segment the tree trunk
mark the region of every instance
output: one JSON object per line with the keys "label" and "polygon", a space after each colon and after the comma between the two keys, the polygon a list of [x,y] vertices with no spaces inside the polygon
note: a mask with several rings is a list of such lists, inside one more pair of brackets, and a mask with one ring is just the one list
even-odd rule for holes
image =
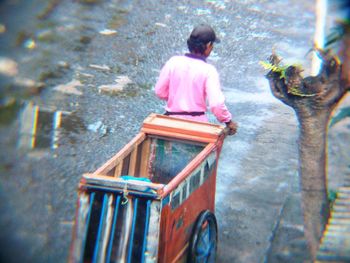
{"label": "tree trunk", "polygon": [[312,255],[316,255],[318,249],[319,241],[321,237],[327,220],[329,215],[329,202],[327,196],[327,184],[326,171],[327,159],[326,151],[327,147],[326,143],[327,139],[327,128],[330,115],[328,111],[324,110],[314,116],[308,117],[302,116],[298,113],[298,117],[300,125],[299,146],[299,164],[300,186],[302,197],[302,207],[304,218],[305,232],[305,236],[308,242],[310,253]]}
{"label": "tree trunk", "polygon": [[[313,261],[315,260],[319,244],[329,213],[329,203],[327,195],[327,180],[326,176],[327,156],[327,137],[328,125],[331,113],[348,89],[346,78],[338,59],[329,52],[321,50],[317,50],[323,61],[321,70],[317,77],[309,77],[303,78],[300,74],[302,70],[294,66],[290,66],[285,70],[279,67],[280,59],[274,54],[269,58],[272,65],[271,70],[267,75],[272,93],[278,99],[295,110],[300,124],[299,147],[299,172],[302,197],[302,205],[304,217],[304,231]],[[344,52],[343,55],[348,54]]]}

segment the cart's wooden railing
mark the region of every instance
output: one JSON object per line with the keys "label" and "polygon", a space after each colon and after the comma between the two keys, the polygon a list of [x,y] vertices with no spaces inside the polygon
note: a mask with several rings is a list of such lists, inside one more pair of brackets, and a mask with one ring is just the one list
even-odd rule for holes
{"label": "cart's wooden railing", "polygon": [[152,114],[146,118],[143,124],[141,131],[146,133],[151,134],[170,137],[179,139],[190,140],[200,142],[213,143],[217,141],[219,137],[224,133],[224,126],[219,125],[210,123],[194,121],[183,119],[176,118],[163,115],[156,114]]}
{"label": "cart's wooden railing", "polygon": [[87,173],[82,176],[81,185],[94,185],[98,187],[108,187],[112,189],[118,189],[126,193],[130,191],[147,192],[154,193],[152,194],[157,194],[160,190],[164,188],[164,185],[145,181],[138,180],[138,178],[132,179],[125,179],[122,177],[117,178],[103,175],[93,174],[89,174]]}

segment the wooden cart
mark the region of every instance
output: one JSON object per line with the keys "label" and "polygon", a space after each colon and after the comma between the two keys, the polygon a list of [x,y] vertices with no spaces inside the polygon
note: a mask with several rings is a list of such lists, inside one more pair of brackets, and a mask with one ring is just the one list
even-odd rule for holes
{"label": "wooden cart", "polygon": [[225,135],[223,126],[175,118],[162,115],[151,114],[144,122],[140,131],[124,148],[93,173],[83,175],[80,182],[74,229],[69,262],[153,262],[215,262],[217,246],[217,225],[214,213],[217,163]]}

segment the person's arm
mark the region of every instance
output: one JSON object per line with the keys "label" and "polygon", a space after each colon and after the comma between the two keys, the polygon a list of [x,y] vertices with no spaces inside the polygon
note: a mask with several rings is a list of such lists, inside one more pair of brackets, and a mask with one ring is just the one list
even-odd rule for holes
{"label": "person's arm", "polygon": [[212,66],[208,72],[208,74],[206,82],[206,95],[209,106],[210,111],[213,113],[219,122],[224,123],[228,122],[231,120],[232,116],[225,104],[225,98],[221,90],[219,76],[215,68],[213,67]]}
{"label": "person's arm", "polygon": [[158,97],[163,100],[168,100],[169,92],[170,71],[169,67],[169,63],[167,62],[163,67],[161,70],[159,77],[155,86],[155,93],[157,96]]}
{"label": "person's arm", "polygon": [[237,130],[237,124],[232,121],[232,116],[227,107],[225,103],[225,98],[222,92],[220,84],[219,76],[215,68],[212,68],[208,75],[206,86],[207,99],[209,104],[209,107],[211,111],[215,116],[219,122],[225,123],[229,130],[229,135],[235,134]]}

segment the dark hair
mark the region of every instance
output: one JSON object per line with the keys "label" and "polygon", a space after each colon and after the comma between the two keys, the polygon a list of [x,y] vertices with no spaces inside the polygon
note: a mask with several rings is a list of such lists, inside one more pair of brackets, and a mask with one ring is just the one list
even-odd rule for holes
{"label": "dark hair", "polygon": [[204,24],[202,24],[196,27],[195,27],[191,33],[189,39],[188,37],[187,44],[189,49],[191,53],[198,53],[203,55],[206,49],[206,45],[209,43],[217,42],[218,43],[220,42],[211,26]]}
{"label": "dark hair", "polygon": [[190,37],[187,41],[187,45],[189,50],[191,53],[195,53],[204,54],[204,52],[206,49],[206,44],[208,43],[204,43],[201,41],[195,40],[191,38]]}

